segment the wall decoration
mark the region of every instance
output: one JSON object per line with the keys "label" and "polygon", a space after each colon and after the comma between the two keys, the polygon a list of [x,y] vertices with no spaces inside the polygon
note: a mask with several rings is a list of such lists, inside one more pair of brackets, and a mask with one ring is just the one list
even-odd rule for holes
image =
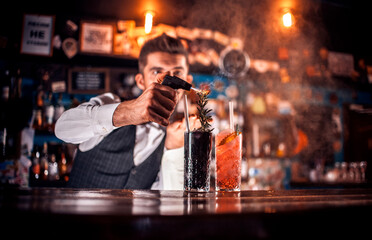
{"label": "wall decoration", "polygon": [[113,50],[114,54],[131,56],[136,57],[138,57],[139,53],[137,54],[139,51],[137,47],[137,42],[131,37],[133,30],[135,27],[135,21],[133,20],[119,20],[116,25],[117,27],[117,31],[114,35],[114,43]]}
{"label": "wall decoration", "polygon": [[234,78],[237,78],[243,76],[249,69],[251,65],[250,59],[247,53],[242,50],[236,49],[233,48],[229,46],[224,49],[220,54],[220,59],[219,66],[222,71],[226,76]]}
{"label": "wall decoration", "polygon": [[76,40],[72,38],[67,38],[63,41],[62,46],[62,48],[67,57],[70,59],[76,55],[78,50],[78,45]]}
{"label": "wall decoration", "polygon": [[23,18],[23,26],[21,47],[20,52],[23,54],[28,54],[48,56],[52,56],[52,40],[54,32],[55,16],[51,15],[45,15],[25,14]]}
{"label": "wall decoration", "polygon": [[81,68],[78,67],[69,69],[68,74],[68,93],[87,94],[100,94],[109,91],[110,86],[109,69],[103,68]]}
{"label": "wall decoration", "polygon": [[81,23],[80,42],[80,52],[91,53],[111,54],[113,51],[113,44],[114,24],[108,23],[84,22]]}
{"label": "wall decoration", "polygon": [[330,71],[332,75],[338,76],[351,77],[352,73],[354,70],[354,59],[352,55],[350,54],[335,52],[329,52],[328,57],[328,66]]}

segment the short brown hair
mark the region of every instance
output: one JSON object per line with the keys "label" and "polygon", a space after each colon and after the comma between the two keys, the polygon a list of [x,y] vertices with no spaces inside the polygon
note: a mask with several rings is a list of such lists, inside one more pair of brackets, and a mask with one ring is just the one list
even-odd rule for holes
{"label": "short brown hair", "polygon": [[139,70],[142,74],[144,68],[147,64],[147,57],[150,53],[157,52],[164,52],[172,54],[181,54],[185,56],[186,58],[187,66],[188,64],[188,53],[181,41],[180,39],[171,37],[163,33],[163,34],[159,36],[149,40],[145,42],[141,49],[139,56],[138,65],[139,63]]}

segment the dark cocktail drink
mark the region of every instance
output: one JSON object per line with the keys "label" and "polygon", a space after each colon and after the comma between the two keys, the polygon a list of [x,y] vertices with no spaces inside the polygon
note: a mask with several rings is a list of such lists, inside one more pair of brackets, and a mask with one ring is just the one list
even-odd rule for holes
{"label": "dark cocktail drink", "polygon": [[186,132],[184,135],[185,139],[184,140],[184,152],[184,190],[187,191],[204,192],[208,192],[210,188],[210,163],[211,159],[212,139],[212,133],[203,131],[194,131],[190,132]]}

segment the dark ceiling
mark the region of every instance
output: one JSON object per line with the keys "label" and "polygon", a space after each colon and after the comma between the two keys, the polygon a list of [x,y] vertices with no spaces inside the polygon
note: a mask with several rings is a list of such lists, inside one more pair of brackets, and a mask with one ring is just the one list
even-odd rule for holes
{"label": "dark ceiling", "polygon": [[[69,16],[84,19],[107,20],[131,19],[136,20],[136,25],[142,25],[144,21],[144,10],[154,10],[156,14],[154,24],[162,23],[175,26],[180,25],[187,27],[198,27],[221,31],[231,36],[235,35],[245,39],[245,48],[253,54],[265,58],[270,51],[279,44],[287,43],[292,45],[300,42],[308,46],[318,47],[325,46],[331,50],[353,54],[354,56],[366,58],[368,63],[372,57],[371,49],[367,30],[370,23],[367,1],[361,1],[357,4],[350,0],[317,1],[295,0],[253,0],[249,1],[239,0],[206,0],[202,1],[192,0],[152,0],[86,0],[74,1],[70,0],[58,1],[44,1],[40,0],[26,1],[13,0],[8,2],[7,6],[2,6],[0,13],[0,35],[11,35],[20,24],[23,13],[53,14],[57,16]],[[279,8],[289,3],[299,20],[301,34],[293,35],[284,40],[283,36],[278,38],[276,29],[273,23],[273,15],[279,12]]]}

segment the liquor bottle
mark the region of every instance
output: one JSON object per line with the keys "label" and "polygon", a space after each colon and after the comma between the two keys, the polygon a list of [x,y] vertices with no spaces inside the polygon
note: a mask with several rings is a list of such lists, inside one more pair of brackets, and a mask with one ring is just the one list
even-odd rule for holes
{"label": "liquor bottle", "polygon": [[39,180],[40,178],[40,160],[40,153],[37,147],[33,157],[33,161],[31,169],[31,176],[30,174],[31,180]]}
{"label": "liquor bottle", "polygon": [[41,89],[40,88],[37,92],[36,97],[36,105],[33,111],[34,118],[33,127],[34,129],[39,131],[43,130],[44,124],[43,117],[44,113],[43,109],[44,105],[44,91]]}
{"label": "liquor bottle", "polygon": [[63,94],[61,93],[59,93],[58,99],[56,105],[55,103],[54,118],[54,123],[55,123],[65,110],[65,108],[63,104],[62,103]]}
{"label": "liquor bottle", "polygon": [[49,160],[48,151],[48,145],[46,142],[43,144],[43,148],[42,153],[40,159],[40,172],[41,174],[40,179],[46,181],[44,180],[48,180],[49,171],[48,170],[48,164]]}
{"label": "liquor bottle", "polygon": [[271,144],[269,141],[262,144],[262,151],[260,153],[260,157],[269,158],[271,158],[272,153],[271,152]]}
{"label": "liquor bottle", "polygon": [[54,130],[54,117],[55,109],[53,103],[53,96],[52,92],[49,92],[47,98],[45,102],[44,109],[45,119],[44,124],[45,122],[45,127],[43,128],[49,132],[53,132]]}
{"label": "liquor bottle", "polygon": [[14,72],[16,73],[9,74],[10,81],[9,98],[12,99],[17,99],[21,98],[22,92],[22,79],[21,72],[20,68],[16,68],[18,69]]}
{"label": "liquor bottle", "polygon": [[6,143],[7,133],[7,129],[1,122],[0,124],[0,162],[2,162],[6,160]]}
{"label": "liquor bottle", "polygon": [[63,151],[61,154],[61,161],[59,165],[59,171],[60,179],[65,180],[63,181],[68,181],[67,168],[67,161],[65,155],[65,154]]}
{"label": "liquor bottle", "polygon": [[3,77],[2,75],[1,84],[1,98],[2,102],[7,102],[9,99],[11,84],[10,74],[9,70],[5,70]]}
{"label": "liquor bottle", "polygon": [[20,187],[28,187],[30,182],[30,174],[29,170],[32,165],[31,159],[31,155],[27,145],[25,143],[21,148],[21,154],[20,158],[16,161],[17,163],[17,169],[18,169],[16,173],[16,181]]}
{"label": "liquor bottle", "polygon": [[34,117],[33,128],[38,131],[42,131],[44,127],[44,98],[45,94],[44,85],[43,86],[44,81],[41,79],[39,84],[36,90],[35,106],[33,111]]}
{"label": "liquor bottle", "polygon": [[0,110],[0,160],[1,162],[5,161],[7,152],[7,139],[8,129],[7,118],[9,96],[10,86],[10,79],[9,72],[7,69],[4,74],[1,78],[0,85],[1,83],[1,89]]}
{"label": "liquor bottle", "polygon": [[[1,118],[0,122],[1,148],[2,155],[9,160],[15,161],[21,157],[21,133],[23,126],[23,122],[25,116],[26,119],[25,111],[14,111],[14,109],[19,109],[23,107],[22,102],[20,98],[20,89],[21,85],[16,81],[21,81],[20,74],[13,74],[8,68],[2,75],[0,79],[1,88],[0,111]],[[15,166],[18,164],[14,164]]]}
{"label": "liquor bottle", "polygon": [[276,157],[281,158],[285,157],[286,155],[286,146],[284,142],[280,142],[278,145],[276,155]]}
{"label": "liquor bottle", "polygon": [[51,156],[50,160],[48,164],[48,179],[51,181],[59,180],[59,174],[58,163],[57,163],[55,154],[51,154]]}
{"label": "liquor bottle", "polygon": [[35,130],[42,130],[43,128],[43,114],[41,109],[37,109],[33,111],[34,116],[33,127]]}
{"label": "liquor bottle", "polygon": [[22,81],[23,81],[20,68],[18,68],[16,74],[15,78],[16,84],[16,89],[15,96],[18,98],[22,98]]}
{"label": "liquor bottle", "polygon": [[39,109],[43,109],[44,103],[44,90],[42,89],[38,89],[36,97],[36,108]]}

